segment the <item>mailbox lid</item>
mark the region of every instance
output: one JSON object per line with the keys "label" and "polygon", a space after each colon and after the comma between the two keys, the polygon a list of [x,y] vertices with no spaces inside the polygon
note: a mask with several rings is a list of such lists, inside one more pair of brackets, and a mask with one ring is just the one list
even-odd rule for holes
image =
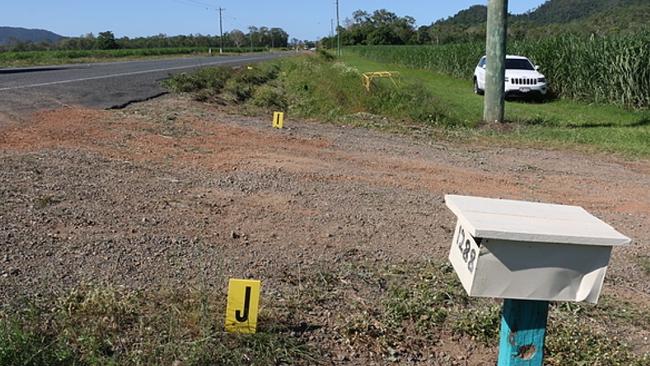
{"label": "mailbox lid", "polygon": [[511,241],[566,244],[614,246],[629,244],[631,240],[617,231],[609,225],[589,213],[581,207],[520,201],[451,195],[446,195],[445,200],[450,210],[456,214],[467,230],[475,238],[497,239]]}

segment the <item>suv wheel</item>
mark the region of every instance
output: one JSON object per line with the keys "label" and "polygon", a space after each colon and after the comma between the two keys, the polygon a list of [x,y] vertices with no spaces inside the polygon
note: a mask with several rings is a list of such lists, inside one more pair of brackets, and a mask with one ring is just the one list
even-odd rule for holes
{"label": "suv wheel", "polygon": [[478,95],[483,95],[484,93],[484,91],[479,88],[478,83],[476,77],[474,80],[474,93]]}

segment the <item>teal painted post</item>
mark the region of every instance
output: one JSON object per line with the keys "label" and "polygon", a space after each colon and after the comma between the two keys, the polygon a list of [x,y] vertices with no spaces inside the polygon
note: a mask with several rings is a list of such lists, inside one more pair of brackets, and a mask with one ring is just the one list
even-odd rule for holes
{"label": "teal painted post", "polygon": [[548,316],[549,302],[545,301],[515,300],[508,299],[504,300],[501,324],[499,352],[498,359],[498,366],[543,366],[544,354],[544,343]]}

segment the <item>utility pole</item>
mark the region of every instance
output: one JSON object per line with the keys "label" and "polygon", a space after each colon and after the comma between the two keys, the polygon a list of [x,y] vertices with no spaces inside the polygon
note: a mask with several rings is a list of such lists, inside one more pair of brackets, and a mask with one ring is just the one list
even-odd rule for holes
{"label": "utility pole", "polygon": [[219,10],[220,28],[220,54],[223,54],[224,43],[223,34],[223,29],[222,12],[226,9],[224,9],[220,7],[217,9]]}
{"label": "utility pole", "polygon": [[484,119],[487,123],[504,122],[505,97],[505,73],[507,30],[508,0],[489,0],[488,5],[487,37],[486,42],[486,52],[487,60],[485,94]]}
{"label": "utility pole", "polygon": [[339,5],[339,0],[336,0],[336,5],[337,25],[337,56],[341,58],[341,44],[340,25]]}
{"label": "utility pole", "polygon": [[331,21],[331,25],[330,40],[330,49],[333,49],[334,47],[334,20],[332,17]]}

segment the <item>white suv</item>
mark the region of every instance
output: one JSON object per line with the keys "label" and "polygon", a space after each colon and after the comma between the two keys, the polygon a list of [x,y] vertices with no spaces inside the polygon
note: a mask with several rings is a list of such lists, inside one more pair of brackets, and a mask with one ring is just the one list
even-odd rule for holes
{"label": "white suv", "polygon": [[[506,58],[505,91],[506,97],[526,97],[535,96],[541,98],[545,96],[548,91],[548,87],[545,76],[539,72],[539,66],[535,66],[528,58],[520,56],[514,56],[508,55]],[[474,91],[476,94],[483,95],[485,89],[486,67],[486,56],[481,58],[474,72]]]}

